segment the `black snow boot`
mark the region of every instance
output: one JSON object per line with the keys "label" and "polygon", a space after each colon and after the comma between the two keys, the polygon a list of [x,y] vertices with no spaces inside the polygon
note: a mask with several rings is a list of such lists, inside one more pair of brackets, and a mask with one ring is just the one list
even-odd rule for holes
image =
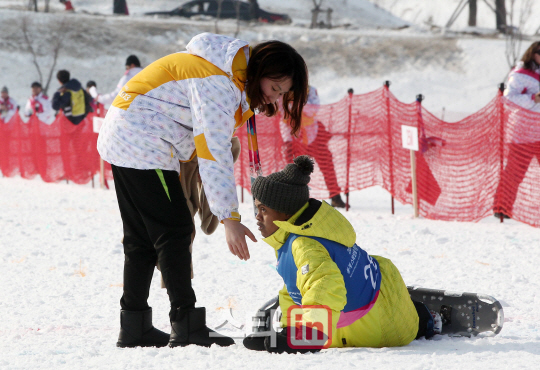
{"label": "black snow boot", "polygon": [[186,309],[182,308],[178,308],[176,312],[176,316],[171,323],[172,329],[169,344],[170,347],[183,346],[191,345],[191,344],[208,347],[214,344],[221,346],[229,346],[235,344],[234,339],[217,333],[206,326],[206,312],[204,307]]}
{"label": "black snow boot", "polygon": [[332,207],[339,208],[345,208],[346,206],[346,205],[339,194],[331,198],[331,203]]}
{"label": "black snow boot", "polygon": [[264,343],[266,336],[257,336],[249,335],[244,338],[243,343],[246,348],[250,350],[261,351],[265,351],[266,349]]}
{"label": "black snow boot", "polygon": [[162,347],[168,345],[170,335],[153,327],[152,320],[152,309],[150,308],[144,311],[133,311],[121,310],[121,327],[117,347]]}

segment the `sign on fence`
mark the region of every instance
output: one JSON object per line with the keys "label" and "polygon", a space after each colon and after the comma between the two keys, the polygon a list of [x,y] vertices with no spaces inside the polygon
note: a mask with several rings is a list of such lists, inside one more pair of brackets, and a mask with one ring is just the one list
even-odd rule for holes
{"label": "sign on fence", "polygon": [[417,127],[402,125],[402,146],[405,148],[410,150],[411,176],[412,186],[414,215],[415,219],[419,215],[418,202],[417,183],[416,176],[416,160],[414,152],[419,150],[418,133]]}
{"label": "sign on fence", "polygon": [[417,127],[403,125],[401,126],[402,130],[402,144],[403,148],[409,149],[411,150],[418,151],[419,149],[418,135],[418,131]]}

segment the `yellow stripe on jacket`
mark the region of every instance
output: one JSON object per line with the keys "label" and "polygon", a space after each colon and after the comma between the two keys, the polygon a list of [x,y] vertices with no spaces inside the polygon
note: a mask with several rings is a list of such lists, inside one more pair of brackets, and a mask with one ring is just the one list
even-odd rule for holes
{"label": "yellow stripe on jacket", "polygon": [[111,105],[127,111],[133,99],[140,95],[145,94],[158,87],[168,82],[194,78],[203,78],[215,75],[228,75],[216,66],[200,57],[186,53],[175,53],[157,60],[144,69],[131,79],[121,90]]}
{"label": "yellow stripe on jacket", "polygon": [[[125,110],[129,108],[131,104],[137,96],[145,94],[168,82],[194,78],[204,78],[215,75],[222,75],[227,76],[229,75],[213,64],[200,57],[191,54],[183,53],[175,53],[162,58],[154,62],[140,72],[125,85],[122,88],[118,95],[113,102],[112,106]],[[236,54],[233,60],[232,66],[233,76],[229,76],[242,93],[245,88],[247,62],[244,53],[241,51]],[[195,137],[196,150],[191,157],[192,158],[196,155],[201,158],[216,161],[209,149],[203,134]],[[242,126],[254,113],[250,109],[243,113],[240,105],[235,114],[235,130]]]}

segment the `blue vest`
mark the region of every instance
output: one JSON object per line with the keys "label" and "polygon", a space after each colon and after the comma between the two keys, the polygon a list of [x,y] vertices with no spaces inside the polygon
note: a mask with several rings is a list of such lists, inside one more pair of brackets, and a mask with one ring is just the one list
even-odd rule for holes
{"label": "blue vest", "polygon": [[365,251],[356,245],[350,248],[336,242],[323,238],[299,235],[291,233],[283,245],[278,251],[278,260],[277,271],[283,279],[288,292],[295,304],[302,305],[302,296],[297,286],[297,271],[299,267],[301,270],[304,266],[296,266],[292,253],[292,245],[295,239],[299,237],[307,237],[316,240],[325,247],[330,256],[342,273],[347,294],[347,302],[342,312],[347,312],[355,310],[367,305],[372,302],[380,288],[381,279],[381,275],[378,262]]}

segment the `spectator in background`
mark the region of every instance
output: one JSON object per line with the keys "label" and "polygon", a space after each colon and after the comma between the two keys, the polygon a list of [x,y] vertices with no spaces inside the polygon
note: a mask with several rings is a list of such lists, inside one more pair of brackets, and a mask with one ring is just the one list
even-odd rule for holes
{"label": "spectator in background", "polygon": [[0,116],[2,120],[6,123],[10,120],[17,111],[18,107],[17,103],[14,99],[9,96],[8,87],[4,86],[1,91],[0,106]]}
{"label": "spectator in background", "polygon": [[66,118],[76,125],[80,123],[92,109],[90,103],[91,98],[82,87],[81,83],[78,80],[70,78],[70,72],[66,70],[60,70],[57,74],[57,78],[61,86],[54,95],[52,101],[52,106],[54,110],[58,110],[62,109]]}
{"label": "spectator in background", "polygon": [[[495,216],[508,218],[512,216],[513,207],[517,194],[518,189],[526,174],[530,163],[535,156],[540,162],[540,125],[526,118],[522,110],[514,110],[509,116],[509,124],[508,128],[511,133],[511,141],[509,145],[508,160],[496,193]],[[516,67],[511,71],[504,94],[507,99],[525,109],[540,113],[540,40],[531,44]]]}
{"label": "spectator in background", "polygon": [[134,76],[142,70],[140,62],[137,56],[131,54],[126,60],[125,66],[126,70],[124,74],[118,83],[114,90],[107,94],[97,96],[97,101],[102,104],[106,105],[110,105],[116,97],[120,91],[123,86]]}
{"label": "spectator in background", "polygon": [[42,85],[38,82],[33,82],[31,85],[32,95],[28,99],[25,108],[24,112],[25,116],[30,116],[33,114],[37,115],[38,119],[42,122],[48,124],[52,124],[55,118],[55,113],[52,107],[51,101],[43,93],[42,89]]}
{"label": "spectator in background", "polygon": [[70,0],[59,0],[59,2],[65,5],[65,11],[73,12],[75,11],[73,6]]}
{"label": "spectator in background", "polygon": [[[284,143],[286,161],[291,162],[295,154],[307,154],[315,159],[323,175],[327,187],[331,194],[335,189],[339,189],[333,161],[332,154],[328,148],[328,145],[331,135],[320,121],[315,117],[320,107],[320,100],[316,88],[309,85],[308,99],[302,115],[302,123],[299,137],[294,139],[290,133],[290,127],[288,123],[283,120],[280,123],[280,129]],[[331,206],[344,209],[345,205],[339,193],[331,197]]]}
{"label": "spectator in background", "polygon": [[113,0],[113,14],[125,15],[129,15],[129,13],[126,0]]}
{"label": "spectator in background", "polygon": [[[97,93],[97,85],[95,81],[91,80],[89,80],[86,85],[86,89],[88,93],[92,95],[91,92],[95,90]],[[92,89],[93,88],[95,89]]]}
{"label": "spectator in background", "polygon": [[94,112],[100,112],[102,106],[96,99],[98,95],[96,82],[92,80],[89,80],[86,85],[86,91],[91,97],[90,104]]}

